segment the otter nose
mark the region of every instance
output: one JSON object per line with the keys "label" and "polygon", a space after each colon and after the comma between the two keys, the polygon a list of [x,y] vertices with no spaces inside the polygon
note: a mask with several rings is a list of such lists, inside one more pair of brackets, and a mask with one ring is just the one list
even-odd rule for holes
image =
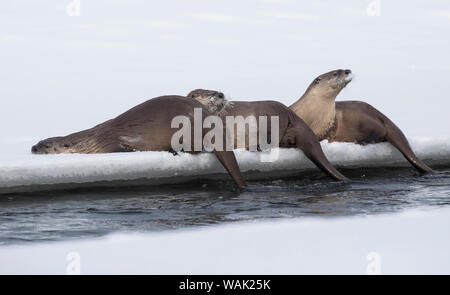
{"label": "otter nose", "polygon": [[350,69],[347,69],[343,72],[347,75],[348,75],[352,73]]}
{"label": "otter nose", "polygon": [[38,149],[36,145],[32,147],[32,152],[35,153],[39,150]]}

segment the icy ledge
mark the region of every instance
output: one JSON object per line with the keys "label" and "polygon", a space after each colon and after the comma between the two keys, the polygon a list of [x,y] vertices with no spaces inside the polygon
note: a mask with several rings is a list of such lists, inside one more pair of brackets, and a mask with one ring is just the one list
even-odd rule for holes
{"label": "icy ledge", "polygon": [[[29,186],[72,184],[71,185],[104,182],[138,180],[146,184],[183,182],[190,178],[228,177],[223,169],[213,155],[208,153],[198,155],[184,154],[176,156],[166,152],[147,152],[112,154],[84,155],[33,155],[28,152],[28,142],[18,148],[24,151],[10,155],[3,153],[0,158],[0,192],[14,188]],[[330,143],[323,141],[322,146],[329,160],[338,167],[361,167],[409,165],[400,153],[387,143],[364,146],[348,143]],[[264,162],[266,155],[262,153],[253,153],[245,151],[235,151],[238,161],[243,172],[260,171],[261,177],[276,175],[315,168],[299,149],[280,149],[278,159],[273,162]],[[420,158],[432,165],[441,164],[450,164],[450,138],[415,138],[410,140],[412,147]],[[258,177],[258,173],[253,173],[253,178]]]}

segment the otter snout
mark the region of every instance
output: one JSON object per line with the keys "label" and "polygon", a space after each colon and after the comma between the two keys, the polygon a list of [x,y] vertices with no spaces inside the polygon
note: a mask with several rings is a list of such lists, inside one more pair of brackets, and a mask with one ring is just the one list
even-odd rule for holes
{"label": "otter snout", "polygon": [[43,143],[39,142],[39,143],[33,146],[31,150],[33,154],[47,154],[52,153],[49,151],[53,150],[52,145],[50,144]]}
{"label": "otter snout", "polygon": [[31,150],[33,154],[48,154],[47,148],[48,149],[46,146],[39,143],[35,145],[34,145]]}
{"label": "otter snout", "polygon": [[[348,77],[353,77],[353,74],[351,70],[349,69],[344,69],[346,70],[340,69],[339,69],[323,75],[321,76],[324,76],[328,75],[330,77],[334,76],[333,77],[339,80],[340,79],[344,79],[346,82]],[[331,74],[333,75],[330,75]]]}
{"label": "otter snout", "polygon": [[224,99],[224,94],[222,92],[216,91],[214,95],[215,96],[221,99]]}
{"label": "otter snout", "polygon": [[349,82],[354,78],[354,75],[350,69],[346,69],[345,71],[344,69],[344,74],[345,76],[344,81],[348,83]]}
{"label": "otter snout", "polygon": [[39,149],[37,145],[34,145],[31,150],[33,154],[37,154],[39,151]]}
{"label": "otter snout", "polygon": [[346,70],[340,69],[338,70],[336,70],[334,76],[340,76],[344,75],[347,76],[352,74],[352,71],[349,69],[344,69]]}

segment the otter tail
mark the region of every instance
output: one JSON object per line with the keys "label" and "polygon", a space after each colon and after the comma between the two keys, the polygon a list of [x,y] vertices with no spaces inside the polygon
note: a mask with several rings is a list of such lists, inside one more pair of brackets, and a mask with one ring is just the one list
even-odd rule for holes
{"label": "otter tail", "polygon": [[410,146],[408,141],[403,133],[391,120],[384,116],[383,117],[386,128],[387,133],[386,138],[389,142],[401,152],[404,156],[416,169],[422,173],[431,173],[434,171],[429,167],[417,157]]}

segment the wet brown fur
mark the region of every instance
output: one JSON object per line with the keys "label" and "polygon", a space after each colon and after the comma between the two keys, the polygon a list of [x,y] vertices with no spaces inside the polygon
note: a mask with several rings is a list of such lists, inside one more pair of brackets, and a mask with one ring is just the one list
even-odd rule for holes
{"label": "wet brown fur", "polygon": [[[172,136],[178,128],[171,128],[171,121],[176,116],[187,116],[191,121],[191,127],[193,123],[194,108],[202,108],[203,119],[210,114],[202,104],[182,96],[163,96],[151,99],[133,108],[113,119],[86,130],[61,137],[50,138],[42,141],[32,147],[32,152],[36,154],[77,153],[87,154],[94,153],[107,153],[141,151],[166,151],[173,152],[171,145]],[[231,176],[238,186],[246,186],[245,182],[242,177],[233,152],[229,151],[214,151],[216,156]],[[210,129],[204,128],[203,135]],[[194,150],[193,139],[191,150]],[[195,138],[192,133],[191,139]]]}
{"label": "wet brown fur", "polygon": [[[326,158],[316,136],[308,126],[294,112],[284,105],[276,101],[255,101],[251,102],[239,101],[234,101],[227,103],[223,101],[223,93],[212,90],[197,89],[189,92],[188,97],[202,101],[208,108],[211,103],[215,105],[223,105],[227,111],[218,110],[224,116],[241,116],[245,118],[249,116],[255,116],[259,125],[259,116],[279,116],[279,135],[280,137],[279,146],[289,148],[300,148],[308,158],[320,168],[325,173],[334,179],[339,180],[347,180],[347,178],[337,171]],[[271,131],[270,120],[268,118],[268,125],[267,129],[268,133],[267,138],[271,138],[270,129]],[[248,148],[249,141],[247,135],[246,142],[246,148]],[[246,131],[246,135],[250,134]],[[237,134],[236,129],[234,134]]]}
{"label": "wet brown fur", "polygon": [[[434,171],[424,163],[415,155],[402,131],[386,116],[369,104],[361,101],[334,101],[339,92],[352,80],[344,81],[349,70],[336,70],[322,75],[316,78],[311,84],[303,96],[290,107],[298,116],[304,119],[307,124],[311,126],[316,125],[316,130],[313,129],[321,140],[326,139],[330,142],[351,142],[363,145],[385,142],[389,142],[402,153],[407,160],[421,173],[429,173]],[[316,124],[319,119],[329,117],[321,110],[331,110],[334,114],[329,120]]]}

